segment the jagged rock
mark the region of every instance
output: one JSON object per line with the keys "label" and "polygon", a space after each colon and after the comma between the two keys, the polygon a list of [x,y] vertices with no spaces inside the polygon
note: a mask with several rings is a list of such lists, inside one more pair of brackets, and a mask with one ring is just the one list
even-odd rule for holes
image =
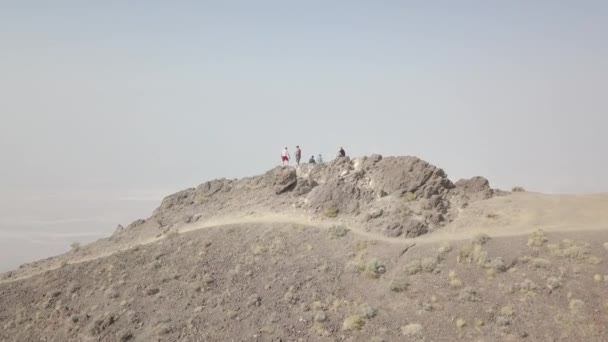
{"label": "jagged rock", "polygon": [[469,196],[479,197],[485,199],[492,197],[493,193],[488,180],[483,177],[477,176],[470,179],[462,179],[455,183],[455,186],[465,194]]}
{"label": "jagged rock", "polygon": [[125,228],[121,225],[119,224],[116,228],[113,234],[113,235],[122,233],[123,231],[124,233]]}
{"label": "jagged rock", "polygon": [[453,185],[442,170],[435,167],[415,157],[389,157],[379,160],[371,170],[370,183],[371,187],[378,192],[383,191],[390,195],[398,191],[402,194],[411,193],[423,198],[428,198],[435,194],[443,194],[453,187]]}
{"label": "jagged rock", "polygon": [[139,219],[133,222],[129,225],[128,225],[126,229],[129,230],[137,227],[142,225],[146,223],[146,220],[142,219]]}
{"label": "jagged rock", "polygon": [[483,177],[477,176],[470,179],[462,179],[455,183],[455,186],[462,189],[468,193],[472,193],[484,191],[491,189],[488,180]]}
{"label": "jagged rock", "polygon": [[268,172],[267,176],[271,177],[269,180],[272,184],[273,189],[276,195],[281,194],[288,191],[293,190],[296,185],[297,181],[297,175],[296,170],[292,168],[288,168],[278,167]]}

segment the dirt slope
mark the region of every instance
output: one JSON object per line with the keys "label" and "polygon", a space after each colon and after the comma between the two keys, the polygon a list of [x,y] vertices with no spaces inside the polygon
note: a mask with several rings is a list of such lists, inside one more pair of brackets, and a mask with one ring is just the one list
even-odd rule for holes
{"label": "dirt slope", "polygon": [[515,341],[526,340],[603,341],[608,334],[608,273],[604,264],[608,253],[597,241],[608,241],[608,231],[577,232],[577,240],[563,243],[564,233],[540,235],[526,236],[494,238],[480,237],[470,241],[423,243],[414,245],[392,244],[359,238],[354,232],[336,228],[325,229],[293,224],[252,224],[202,229],[177,235],[103,258],[62,267],[30,278],[0,285],[0,341],[227,341],[337,341],[390,341],[413,340],[438,341]]}

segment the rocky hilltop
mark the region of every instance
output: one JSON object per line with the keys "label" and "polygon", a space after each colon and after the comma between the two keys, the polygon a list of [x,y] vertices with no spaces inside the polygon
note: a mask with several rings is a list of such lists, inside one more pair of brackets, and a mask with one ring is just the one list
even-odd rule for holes
{"label": "rocky hilltop", "polygon": [[453,183],[443,170],[416,157],[391,157],[383,158],[380,154],[367,157],[351,159],[347,157],[321,164],[304,164],[297,167],[277,167],[262,175],[237,180],[221,179],[205,182],[197,187],[184,190],[166,197],[150,218],[136,221],[124,229],[120,227],[114,235],[114,239],[135,235],[167,234],[185,224],[241,213],[272,212],[297,212],[313,217],[333,219],[338,217],[344,222],[358,225],[368,231],[381,234],[388,237],[416,237],[438,229],[455,218],[459,209],[466,207],[470,202],[489,198],[498,193],[490,187],[489,182],[481,176]]}

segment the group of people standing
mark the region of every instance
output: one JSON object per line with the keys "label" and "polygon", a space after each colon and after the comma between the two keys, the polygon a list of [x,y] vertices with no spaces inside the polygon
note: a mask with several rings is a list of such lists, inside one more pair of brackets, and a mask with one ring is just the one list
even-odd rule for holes
{"label": "group of people standing", "polygon": [[[283,166],[289,165],[289,163],[291,156],[286,146],[281,153],[281,158]],[[296,164],[299,165],[301,160],[302,152],[298,144],[296,147],[294,155],[295,155]],[[323,159],[321,154],[319,154],[316,160],[314,155],[311,156],[308,162],[310,164],[323,163]],[[341,146],[337,156],[338,157],[345,157],[347,152]]]}

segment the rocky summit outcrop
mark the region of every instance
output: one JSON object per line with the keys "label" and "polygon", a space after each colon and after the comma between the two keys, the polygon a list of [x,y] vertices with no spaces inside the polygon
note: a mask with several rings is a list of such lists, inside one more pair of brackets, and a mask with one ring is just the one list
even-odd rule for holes
{"label": "rocky summit outcrop", "polygon": [[335,220],[362,227],[368,231],[382,234],[389,237],[415,237],[439,228],[456,217],[459,208],[465,207],[469,202],[491,198],[494,192],[485,178],[477,177],[452,183],[443,170],[416,157],[383,157],[379,155],[352,159],[345,157],[327,163],[315,164],[304,164],[297,167],[276,167],[262,175],[235,180],[222,179],[206,182],[195,188],[187,189],[166,197],[150,218],[137,221],[124,229],[118,230],[112,238],[117,239],[134,234],[141,236],[166,234],[180,225],[215,218],[251,213],[290,213],[294,211],[320,219]]}

